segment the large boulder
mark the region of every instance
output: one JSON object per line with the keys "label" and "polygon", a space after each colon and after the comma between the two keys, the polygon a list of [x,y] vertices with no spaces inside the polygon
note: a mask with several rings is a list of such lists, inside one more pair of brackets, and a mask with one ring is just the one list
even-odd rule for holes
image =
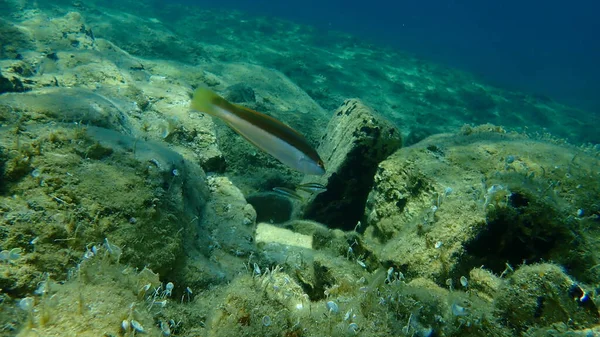
{"label": "large boulder", "polygon": [[500,128],[489,126],[474,128],[466,127],[459,133],[432,136],[413,146],[401,149],[379,165],[366,210],[366,241],[372,244],[379,259],[401,270],[409,277],[428,277],[443,285],[449,277],[456,280],[473,268],[482,266],[498,274],[503,273],[509,266],[551,260],[567,268],[568,272],[581,281],[597,280],[600,276],[600,268],[591,268],[600,262],[598,250],[593,248],[597,243],[589,231],[597,233],[600,210],[596,197],[600,195],[599,160],[597,152],[567,145],[532,139],[523,135],[507,134]]}
{"label": "large boulder", "polygon": [[139,140],[108,129],[56,123],[49,125],[35,125],[15,127],[13,132],[0,132],[0,197],[3,207],[3,233],[0,244],[3,250],[20,252],[11,263],[0,263],[0,285],[4,292],[19,297],[34,290],[44,273],[50,273],[53,279],[64,280],[68,275],[68,268],[93,255],[104,246],[103,256],[140,268],[147,266],[162,275],[174,275],[185,261],[185,252],[192,245],[197,230],[192,219],[203,211],[208,194],[203,171],[197,164],[187,161],[179,154],[161,144]]}

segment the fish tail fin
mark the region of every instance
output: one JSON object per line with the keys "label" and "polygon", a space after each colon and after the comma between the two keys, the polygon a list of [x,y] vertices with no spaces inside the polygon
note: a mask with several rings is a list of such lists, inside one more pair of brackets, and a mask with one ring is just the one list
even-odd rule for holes
{"label": "fish tail fin", "polygon": [[191,104],[191,108],[195,110],[209,114],[214,116],[218,116],[218,112],[215,106],[221,101],[225,100],[214,92],[206,88],[199,88],[194,92]]}

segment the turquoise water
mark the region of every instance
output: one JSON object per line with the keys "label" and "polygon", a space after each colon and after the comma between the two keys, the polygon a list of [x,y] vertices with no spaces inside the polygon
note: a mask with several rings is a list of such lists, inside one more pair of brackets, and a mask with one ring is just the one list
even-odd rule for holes
{"label": "turquoise water", "polygon": [[[391,46],[427,59],[478,74],[490,82],[506,87],[548,96],[598,114],[600,109],[596,93],[599,89],[597,61],[600,57],[600,50],[596,41],[596,33],[600,27],[594,16],[599,9],[597,2],[584,0],[568,5],[560,1],[546,1],[542,4],[537,2],[505,1],[499,3],[475,1],[444,1],[394,2],[381,0],[377,1],[304,1],[300,2],[272,1],[249,2],[248,1],[222,1],[182,2],[192,5],[243,10],[252,14],[282,18],[328,30],[344,31],[381,45]],[[157,6],[164,2],[156,1]]]}

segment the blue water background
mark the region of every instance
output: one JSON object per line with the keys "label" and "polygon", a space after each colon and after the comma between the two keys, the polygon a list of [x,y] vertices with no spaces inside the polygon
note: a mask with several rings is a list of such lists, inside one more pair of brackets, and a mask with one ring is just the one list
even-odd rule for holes
{"label": "blue water background", "polygon": [[600,114],[600,19],[600,1],[584,0],[565,1],[551,0],[547,1],[509,0],[496,1],[466,0],[462,1],[438,0],[387,1],[383,0],[356,1],[340,0],[307,0],[303,1],[275,0],[178,0],[184,3],[205,7],[234,9],[257,15],[278,17],[321,28],[348,32],[375,43],[398,48],[430,60],[476,73],[493,84],[504,87],[548,96],[561,102],[569,104]]}

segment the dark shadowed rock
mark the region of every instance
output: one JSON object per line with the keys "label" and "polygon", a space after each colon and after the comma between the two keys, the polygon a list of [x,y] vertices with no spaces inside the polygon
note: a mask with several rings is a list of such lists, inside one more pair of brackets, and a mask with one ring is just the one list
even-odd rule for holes
{"label": "dark shadowed rock", "polygon": [[231,102],[238,103],[255,102],[256,100],[255,93],[253,89],[249,85],[242,83],[238,83],[227,88],[224,94],[225,98]]}
{"label": "dark shadowed rock", "polygon": [[21,92],[25,91],[23,84],[18,78],[14,77],[9,78],[5,77],[0,74],[0,94],[8,92]]}
{"label": "dark shadowed rock", "polygon": [[308,201],[304,209],[304,217],[335,227],[346,229],[353,229],[362,216],[366,200],[373,183],[373,177],[378,164],[401,146],[402,142],[398,129],[359,100],[355,99],[348,99],[337,110],[330,121],[318,151],[325,162],[327,173],[321,177],[307,176],[303,182],[319,182],[327,186],[327,191],[319,194]]}
{"label": "dark shadowed rock", "polygon": [[282,223],[290,219],[292,212],[292,202],[287,198],[278,194],[270,192],[262,192],[249,195],[245,200],[254,207],[257,216],[256,221],[259,222],[278,223]]}

